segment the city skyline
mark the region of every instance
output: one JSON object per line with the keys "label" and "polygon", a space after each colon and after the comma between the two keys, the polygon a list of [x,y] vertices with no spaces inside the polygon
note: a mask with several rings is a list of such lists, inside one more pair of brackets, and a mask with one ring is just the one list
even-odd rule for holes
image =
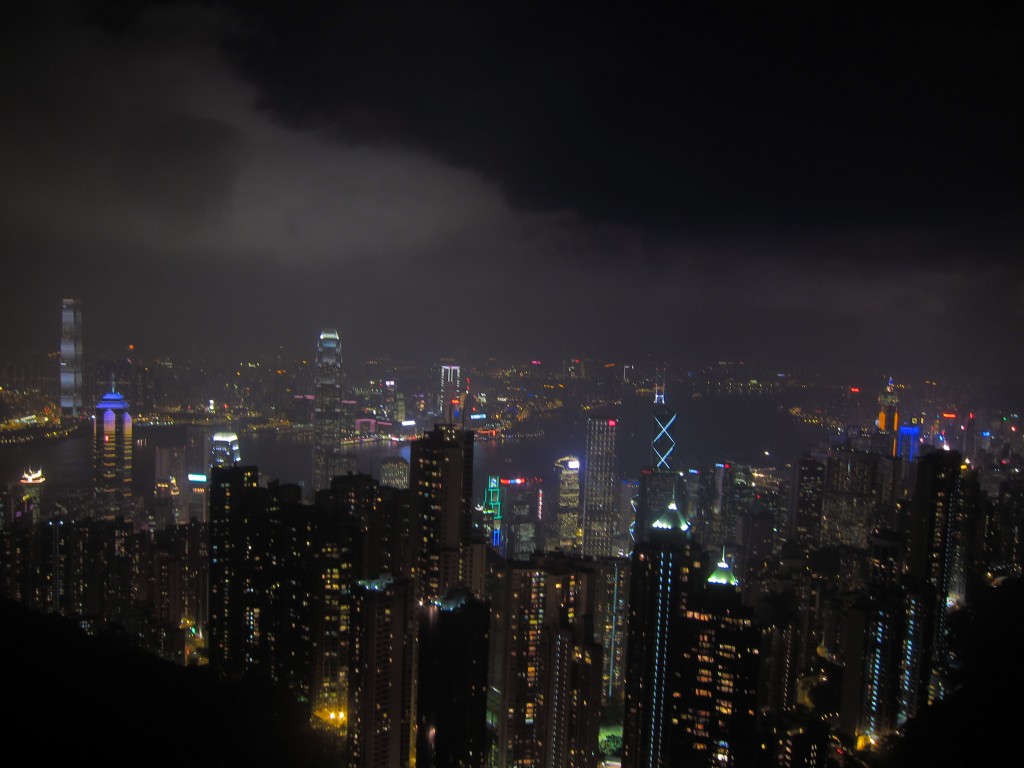
{"label": "city skyline", "polygon": [[1012,33],[1020,10],[879,8],[838,4],[696,4],[611,12],[581,6],[334,4],[311,1],[288,7],[217,2],[35,4],[10,12],[3,78],[7,118],[0,137],[14,152],[0,186],[0,245],[8,255],[0,343],[9,354],[58,350],[56,308],[64,297],[81,298],[85,355],[135,346],[142,355],[310,350],[321,328],[337,328],[348,357],[497,350],[548,358],[605,352],[614,358],[671,353],[685,359],[737,359],[844,370],[878,369],[902,379],[967,373],[1020,375],[1024,281],[1017,255],[1021,241],[1018,126],[1005,85],[1021,63]]}

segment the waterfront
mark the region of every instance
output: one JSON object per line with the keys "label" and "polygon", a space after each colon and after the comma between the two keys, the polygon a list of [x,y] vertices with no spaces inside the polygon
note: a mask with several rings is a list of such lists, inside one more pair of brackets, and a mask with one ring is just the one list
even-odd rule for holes
{"label": "waterfront", "polygon": [[[685,469],[726,461],[769,467],[790,463],[826,438],[825,429],[800,422],[789,413],[790,399],[779,393],[757,397],[706,397],[673,404],[678,414],[676,430],[678,468]],[[474,486],[476,500],[481,499],[488,474],[550,478],[555,460],[566,455],[584,455],[586,415],[577,410],[546,413],[530,422],[530,431],[539,433],[536,437],[478,440],[474,447]],[[47,479],[44,500],[60,498],[76,488],[88,488],[91,478],[91,434],[85,431],[68,438],[0,446],[0,479],[8,486],[18,482],[24,470],[42,468]],[[298,484],[309,490],[312,478],[312,444],[308,433],[261,431],[238,434],[243,463],[259,466],[263,479]],[[638,477],[641,468],[650,463],[651,403],[645,398],[631,398],[611,410],[619,422],[619,463],[622,477]],[[136,492],[145,496],[153,490],[156,448],[183,445],[187,427],[180,426],[135,427],[134,471]],[[395,455],[409,460],[411,443],[378,439],[348,446],[356,456],[359,471],[377,477],[381,460]]]}

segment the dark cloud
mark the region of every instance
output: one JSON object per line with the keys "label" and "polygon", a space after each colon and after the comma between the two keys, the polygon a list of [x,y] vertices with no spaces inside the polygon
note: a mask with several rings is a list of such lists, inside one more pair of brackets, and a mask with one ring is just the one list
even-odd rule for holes
{"label": "dark cloud", "polygon": [[1013,96],[1021,58],[1014,35],[1019,11],[799,2],[651,4],[629,9],[567,3],[106,2],[27,3],[12,10],[0,35],[0,141],[6,150],[0,182],[0,247],[5,255],[0,312],[0,339],[5,350],[55,348],[60,297],[83,298],[89,348],[185,352],[203,347],[251,355],[279,345],[311,351],[321,327],[340,328],[349,354],[432,354],[459,347],[489,354],[577,354],[764,360],[781,365],[916,372],[1018,371],[1024,308],[1020,207],[1021,158]]}
{"label": "dark cloud", "polygon": [[380,2],[347,3],[306,2],[267,5],[230,42],[245,72],[260,87],[263,106],[292,126],[331,125],[346,141],[398,141],[428,148],[450,162],[474,168],[499,185],[515,205],[537,210],[572,209],[585,216],[629,225],[687,232],[800,231],[839,228],[933,226],[952,217],[977,216],[1002,225],[1019,211],[1021,159],[1009,72],[1020,72],[1021,54],[1014,34],[1020,12],[961,7],[954,13],[930,5],[796,2],[652,4],[626,10],[577,4]]}

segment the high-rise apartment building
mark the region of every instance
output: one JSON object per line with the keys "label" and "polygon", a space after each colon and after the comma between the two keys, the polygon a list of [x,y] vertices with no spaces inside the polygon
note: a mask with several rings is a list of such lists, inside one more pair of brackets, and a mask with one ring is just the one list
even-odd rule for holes
{"label": "high-rise apartment building", "polygon": [[496,572],[491,617],[491,637],[488,714],[495,750],[488,764],[501,768],[530,765],[539,768],[594,768],[601,708],[602,649],[594,638],[594,618],[598,577],[592,563],[561,555],[534,555],[529,562],[504,561]]}
{"label": "high-rise apartment building", "polygon": [[112,391],[103,395],[95,409],[93,449],[93,467],[94,493],[97,515],[124,515],[132,512],[133,487],[133,454],[132,419],[127,402],[119,393]]}
{"label": "high-rise apartment building", "polygon": [[351,765],[355,768],[405,768],[410,765],[414,749],[413,733],[415,716],[413,679],[416,623],[410,621],[414,609],[413,586],[409,579],[395,579],[386,574],[376,579],[359,581],[353,590],[351,615],[352,636],[349,672],[348,740]]}
{"label": "high-rise apartment building", "polygon": [[593,556],[609,556],[617,554],[614,546],[618,507],[617,456],[616,449],[617,419],[592,416],[587,420],[582,512],[583,554]]}
{"label": "high-rise apartment building", "polygon": [[82,334],[82,309],[80,299],[62,299],[62,330],[60,346],[60,399],[61,415],[66,416],[77,417],[81,415],[84,399],[83,347]]}
{"label": "high-rise apartment building", "polygon": [[342,351],[340,337],[335,329],[325,329],[320,335],[318,344],[315,370],[313,424],[314,432],[313,461],[313,477],[314,491],[329,487],[331,478],[340,472],[342,457],[342,442],[348,427],[344,419]]}
{"label": "high-rise apartment building", "polygon": [[483,768],[487,750],[486,725],[488,682],[488,659],[490,636],[490,602],[475,598],[468,590],[460,589],[419,608],[419,637],[417,683],[417,706],[416,765],[428,768],[447,768],[454,765],[463,768]]}
{"label": "high-rise apartment building", "polygon": [[442,597],[452,588],[469,584],[468,557],[472,531],[473,493],[473,447],[474,433],[449,424],[436,424],[432,430],[411,443],[410,451],[410,485],[414,521],[419,530],[413,537],[417,550],[418,600]]}

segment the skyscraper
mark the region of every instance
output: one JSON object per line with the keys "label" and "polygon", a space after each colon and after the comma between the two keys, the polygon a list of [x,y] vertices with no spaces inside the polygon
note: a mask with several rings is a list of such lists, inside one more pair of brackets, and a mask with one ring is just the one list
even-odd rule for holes
{"label": "skyscraper", "polygon": [[590,416],[587,422],[583,492],[583,554],[593,556],[608,556],[616,554],[613,544],[617,519],[617,475],[616,436],[617,420],[598,416]]}
{"label": "skyscraper", "polygon": [[460,366],[455,364],[442,364],[440,371],[440,386],[438,398],[438,412],[446,423],[456,423],[461,417],[461,377]]}
{"label": "skyscraper", "polygon": [[342,454],[342,440],[345,435],[343,392],[342,350],[338,332],[333,329],[326,329],[320,334],[317,352],[315,379],[313,423],[314,430],[313,467],[314,491],[328,488],[332,477],[339,472]]}
{"label": "skyscraper", "polygon": [[463,768],[482,768],[486,754],[486,723],[488,683],[488,657],[490,637],[490,603],[473,597],[467,590],[458,589],[441,598],[419,608],[419,630],[417,708],[416,765],[431,768],[447,768],[454,765]]}
{"label": "skyscraper", "polygon": [[442,597],[451,589],[460,585],[468,586],[467,559],[472,530],[473,458],[473,432],[448,424],[436,424],[432,431],[412,442],[410,449],[410,485],[415,523],[420,529],[412,537],[418,550],[416,569],[419,575],[417,599]]}
{"label": "skyscraper", "polygon": [[214,434],[212,440],[210,466],[233,466],[241,463],[241,458],[237,433],[221,431]]}
{"label": "skyscraper", "polygon": [[677,414],[665,404],[665,394],[664,370],[657,373],[655,388],[653,418],[653,435],[651,443],[652,459],[652,467],[657,470],[669,470],[674,469],[675,461],[674,453],[676,448],[675,429]]}
{"label": "skyscraper", "polygon": [[580,523],[580,460],[574,456],[566,456],[557,460],[554,467],[558,485],[558,504],[555,516],[557,546],[566,551],[579,551],[582,546],[582,531]]}
{"label": "skyscraper", "polygon": [[103,395],[95,410],[93,456],[94,491],[97,513],[101,515],[130,514],[132,502],[132,461],[133,455],[132,418],[128,410],[128,403],[119,393],[112,391]]}
{"label": "skyscraper", "polygon": [[62,331],[60,347],[60,398],[61,414],[65,416],[79,417],[83,407],[83,369],[82,316],[81,301],[77,299],[62,299]]}

